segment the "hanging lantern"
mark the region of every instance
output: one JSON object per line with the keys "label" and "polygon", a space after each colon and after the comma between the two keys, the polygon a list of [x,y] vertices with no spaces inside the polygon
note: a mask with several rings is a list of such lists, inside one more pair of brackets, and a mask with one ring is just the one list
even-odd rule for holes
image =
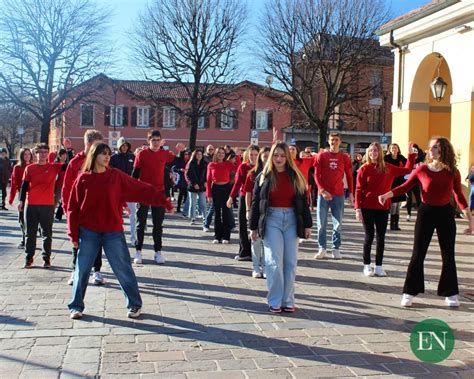
{"label": "hanging lantern", "polygon": [[443,99],[447,88],[447,84],[440,75],[440,67],[442,58],[441,55],[438,55],[439,60],[437,70],[437,75],[432,82],[430,86],[433,97],[439,102]]}

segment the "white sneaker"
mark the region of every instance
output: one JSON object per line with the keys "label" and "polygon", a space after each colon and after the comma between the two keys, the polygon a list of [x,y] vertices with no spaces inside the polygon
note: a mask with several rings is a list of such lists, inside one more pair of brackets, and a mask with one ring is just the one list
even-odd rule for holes
{"label": "white sneaker", "polygon": [[299,244],[301,244],[305,242],[305,239],[301,238],[299,240]]}
{"label": "white sneaker", "polygon": [[332,252],[332,258],[336,260],[338,260],[342,259],[342,257],[340,253],[339,249],[333,249]]}
{"label": "white sneaker", "polygon": [[252,277],[255,278],[262,278],[263,276],[261,272],[257,271],[254,270],[252,273]]}
{"label": "white sneaker", "polygon": [[73,271],[70,276],[70,277],[67,282],[67,284],[72,286],[74,282],[74,271]]}
{"label": "white sneaker", "polygon": [[204,226],[203,228],[203,232],[210,232],[210,228]]}
{"label": "white sneaker", "polygon": [[101,272],[95,272],[94,275],[94,284],[97,285],[103,285],[105,284],[105,280]]}
{"label": "white sneaker", "polygon": [[214,244],[218,244],[221,242],[217,239],[215,239],[211,242]]}
{"label": "white sneaker", "polygon": [[156,253],[155,251],[154,259],[157,264],[164,264],[165,262],[165,258],[162,252],[161,251],[157,251]]}
{"label": "white sneaker", "polygon": [[264,272],[263,271],[262,276],[265,280],[267,277],[266,273]]}
{"label": "white sneaker", "polygon": [[141,314],[141,308],[132,307],[134,308],[129,309],[127,313],[127,317],[130,318],[138,318]]}
{"label": "white sneaker", "polygon": [[411,307],[414,296],[407,294],[403,294],[402,296],[401,305],[405,307]]}
{"label": "white sneaker", "polygon": [[387,275],[380,264],[380,266],[375,266],[374,274],[375,276],[380,277],[386,277]]}
{"label": "white sneaker", "polygon": [[189,224],[192,225],[196,224],[195,223],[195,219],[191,219]]}
{"label": "white sneaker", "polygon": [[445,300],[446,305],[450,307],[459,307],[460,305],[459,298],[458,300],[458,295],[451,295],[453,296],[446,297]]}
{"label": "white sneaker", "polygon": [[374,274],[372,269],[369,263],[368,265],[364,265],[363,272],[364,275],[368,277],[372,277]]}
{"label": "white sneaker", "polygon": [[406,217],[406,221],[411,221],[411,215],[407,215]]}
{"label": "white sneaker", "polygon": [[134,264],[142,264],[142,256],[141,251],[136,251],[134,258]]}
{"label": "white sneaker", "polygon": [[83,315],[81,311],[75,310],[71,310],[70,314],[70,318],[73,319],[81,319]]}
{"label": "white sneaker", "polygon": [[319,248],[319,250],[317,254],[315,254],[314,259],[326,259],[328,258],[326,249],[324,248]]}
{"label": "white sneaker", "polygon": [[222,244],[228,244],[231,242],[228,240],[222,240]]}

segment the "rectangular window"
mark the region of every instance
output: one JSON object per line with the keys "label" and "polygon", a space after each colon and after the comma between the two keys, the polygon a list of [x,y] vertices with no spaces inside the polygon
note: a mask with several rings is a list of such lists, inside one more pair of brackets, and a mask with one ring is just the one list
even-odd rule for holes
{"label": "rectangular window", "polygon": [[163,128],[176,128],[176,112],[175,108],[171,107],[164,107],[163,110]]}
{"label": "rectangular window", "polygon": [[224,109],[221,113],[221,128],[224,129],[233,129],[235,120],[234,111],[231,109],[226,108],[228,109]]}
{"label": "rectangular window", "polygon": [[204,129],[205,127],[205,118],[206,117],[203,116],[199,117],[198,122],[198,129]]}
{"label": "rectangular window", "polygon": [[375,72],[372,72],[369,81],[370,79],[370,96],[373,98],[377,98],[382,96],[383,86],[383,72],[381,71],[374,71]]}
{"label": "rectangular window", "polygon": [[83,126],[94,126],[94,106],[89,104],[81,104],[80,125]]}
{"label": "rectangular window", "polygon": [[110,123],[112,127],[116,126],[120,127],[123,126],[123,106],[111,106],[111,112]]}
{"label": "rectangular window", "polygon": [[268,129],[268,111],[258,110],[256,112],[256,129],[259,130],[264,130]]}
{"label": "rectangular window", "polygon": [[137,107],[137,127],[149,127],[149,108],[147,107]]}
{"label": "rectangular window", "polygon": [[373,132],[381,131],[381,108],[369,108],[368,111],[368,123],[369,131],[375,131]]}

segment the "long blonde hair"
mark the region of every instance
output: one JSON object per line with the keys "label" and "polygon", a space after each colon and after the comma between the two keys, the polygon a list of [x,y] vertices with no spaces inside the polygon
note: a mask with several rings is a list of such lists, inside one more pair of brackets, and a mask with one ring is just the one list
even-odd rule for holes
{"label": "long blonde hair", "polygon": [[284,152],[286,158],[285,169],[288,173],[293,184],[295,192],[296,193],[301,195],[305,193],[307,187],[306,185],[306,181],[303,175],[300,171],[296,166],[291,156],[288,145],[283,142],[276,142],[271,148],[270,152],[269,157],[263,169],[259,184],[262,185],[265,180],[269,180],[270,184],[270,190],[274,190],[276,188],[277,176],[277,171],[273,163],[273,156],[277,148],[278,149],[282,149]]}
{"label": "long blonde hair", "polygon": [[369,156],[369,150],[370,150],[374,147],[376,147],[378,151],[378,156],[375,165],[376,169],[380,172],[384,172],[384,174],[387,170],[387,167],[384,160],[383,150],[379,142],[372,142],[366,150],[366,161],[364,165],[371,164],[372,162]]}
{"label": "long blonde hair", "polygon": [[259,152],[259,147],[256,145],[249,145],[244,152],[242,156],[242,162],[245,163],[249,162],[250,152],[254,150],[257,150],[255,151]]}

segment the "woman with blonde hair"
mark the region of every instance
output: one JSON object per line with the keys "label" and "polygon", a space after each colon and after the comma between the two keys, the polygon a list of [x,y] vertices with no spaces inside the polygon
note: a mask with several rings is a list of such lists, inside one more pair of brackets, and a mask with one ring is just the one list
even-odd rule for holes
{"label": "woman with blonde hair", "polygon": [[427,162],[417,167],[405,183],[378,197],[380,202],[383,206],[389,198],[405,193],[418,183],[421,185],[421,194],[422,202],[418,211],[416,220],[413,251],[406,275],[401,305],[405,307],[412,306],[413,298],[420,293],[424,293],[424,261],[435,229],[436,230],[441,251],[442,261],[442,269],[437,292],[438,296],[445,296],[445,303],[450,307],[456,307],[460,305],[458,297],[459,292],[455,260],[455,246],[456,226],[454,216],[454,210],[449,201],[453,193],[457,203],[462,210],[470,226],[464,230],[464,234],[472,234],[474,226],[472,217],[462,190],[460,174],[456,167],[456,159],[453,147],[446,137],[433,137],[429,143]]}
{"label": "woman with blonde hair", "polygon": [[[364,224],[365,237],[363,249],[363,258],[364,264],[363,273],[367,276],[387,276],[382,267],[385,238],[388,220],[388,215],[390,207],[390,201],[382,205],[378,202],[378,196],[390,190],[392,184],[395,178],[410,173],[413,167],[416,156],[414,153],[409,155],[409,159],[406,162],[405,167],[401,167],[385,162],[381,145],[377,142],[372,142],[366,151],[367,162],[361,166],[358,172],[356,181],[355,200],[356,219]],[[376,241],[376,257],[374,270],[371,266],[371,248],[374,237],[375,231],[377,236]]]}
{"label": "woman with blonde hair", "polygon": [[257,177],[253,194],[251,220],[250,218],[251,239],[255,241],[260,236],[263,240],[265,256],[265,268],[267,276],[268,303],[271,313],[292,312],[296,311],[294,292],[297,262],[298,238],[309,238],[311,234],[312,220],[306,196],[306,182],[303,175],[293,162],[287,143],[279,142],[272,146],[269,158],[261,174]]}

